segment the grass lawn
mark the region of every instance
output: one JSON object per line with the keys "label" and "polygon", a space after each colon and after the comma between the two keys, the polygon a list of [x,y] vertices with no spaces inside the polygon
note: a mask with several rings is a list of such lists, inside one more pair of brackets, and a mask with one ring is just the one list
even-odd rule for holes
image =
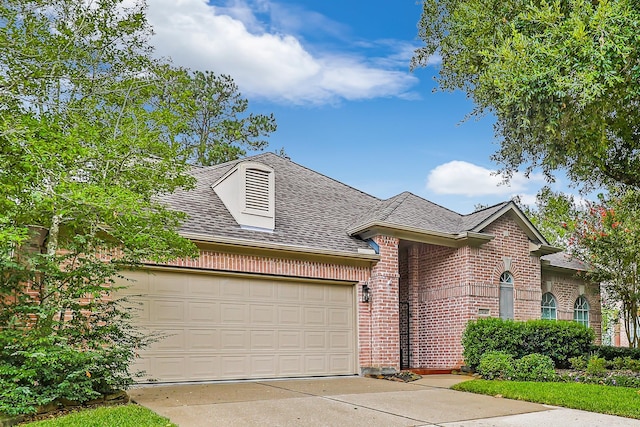
{"label": "grass lawn", "polygon": [[504,381],[472,380],[460,383],[452,387],[456,390],[491,395],[501,395],[505,398],[534,402],[600,413],[640,419],[640,390],[631,388],[590,384],[550,382],[526,382]]}
{"label": "grass lawn", "polygon": [[146,408],[132,404],[118,406],[108,407],[100,407],[95,409],[83,410],[53,419],[35,422],[27,424],[30,427],[86,427],[88,426],[97,427],[177,427],[167,419],[158,415]]}

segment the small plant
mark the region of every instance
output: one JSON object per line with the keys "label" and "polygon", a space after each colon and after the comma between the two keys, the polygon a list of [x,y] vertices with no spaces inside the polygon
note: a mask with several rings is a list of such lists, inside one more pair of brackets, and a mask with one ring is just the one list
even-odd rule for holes
{"label": "small plant", "polygon": [[511,354],[501,351],[491,351],[482,355],[477,371],[483,378],[488,380],[497,379],[509,380],[513,378],[515,374],[514,362],[513,357]]}
{"label": "small plant", "polygon": [[538,382],[551,381],[555,380],[556,376],[554,362],[550,357],[535,353],[523,357],[515,361],[515,379],[519,381],[536,381]]}
{"label": "small plant", "polygon": [[633,359],[629,357],[625,357],[625,368],[630,370],[634,372],[640,372],[640,361],[638,360]]}
{"label": "small plant", "polygon": [[626,369],[627,362],[626,358],[620,357],[615,357],[610,363],[610,367],[617,370],[621,370]]}
{"label": "small plant", "polygon": [[599,376],[606,374],[606,365],[607,363],[605,359],[597,356],[594,356],[589,359],[586,370],[586,373],[590,375]]}
{"label": "small plant", "polygon": [[587,359],[583,356],[577,356],[569,359],[569,362],[572,369],[583,371],[587,368]]}

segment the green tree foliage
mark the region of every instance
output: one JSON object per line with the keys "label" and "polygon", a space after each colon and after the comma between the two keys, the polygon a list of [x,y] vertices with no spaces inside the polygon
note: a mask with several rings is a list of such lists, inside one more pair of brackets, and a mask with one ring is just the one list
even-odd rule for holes
{"label": "green tree foliage", "polygon": [[600,197],[599,201],[591,204],[577,223],[572,248],[573,253],[590,264],[593,268],[588,274],[591,279],[602,283],[609,297],[622,303],[622,319],[627,326],[626,331],[631,347],[640,347],[640,334],[632,331],[640,332],[640,266],[637,262],[640,258],[640,194],[636,191],[611,189],[608,195]]}
{"label": "green tree foliage", "polygon": [[[207,163],[242,155],[244,151],[231,148],[233,141],[248,141],[274,128],[272,117],[234,117],[245,112],[246,104],[229,78],[177,69],[152,57],[144,4],[120,0],[77,1],[73,0],[12,0],[0,2],[0,219],[0,412],[23,413],[61,398],[83,401],[132,383],[129,366],[139,349],[154,339],[130,327],[131,306],[112,298],[118,272],[148,262],[160,262],[197,255],[196,247],[177,233],[185,214],[168,209],[161,201],[162,196],[194,185],[187,160],[193,157],[189,137],[195,134],[194,123],[208,113],[205,139],[195,145]],[[262,148],[263,142],[249,147]]]}
{"label": "green tree foliage", "polygon": [[438,83],[442,90],[463,90],[476,104],[473,114],[492,113],[496,118],[495,132],[502,146],[494,156],[509,174],[524,165],[528,171],[540,167],[549,178],[556,169],[565,169],[573,180],[590,184],[619,183],[640,186],[640,114],[638,108],[640,101],[640,5],[637,0],[605,1],[577,0],[543,0],[530,2],[493,0],[423,0],[423,10],[418,33],[425,45],[417,50],[412,62],[413,67],[426,65],[430,55],[437,54],[443,58]]}
{"label": "green tree foliage", "polygon": [[578,216],[581,211],[581,207],[577,205],[572,195],[559,192],[555,192],[548,187],[543,187],[538,193],[536,197],[536,204],[534,207],[526,206],[521,206],[523,211],[533,224],[543,235],[551,245],[562,248],[567,248],[569,244]]}
{"label": "green tree foliage", "polygon": [[171,82],[173,88],[157,101],[171,104],[182,120],[173,124],[169,131],[173,143],[180,149],[191,163],[206,166],[237,159],[246,155],[248,151],[262,150],[269,144],[264,138],[276,130],[276,123],[273,114],[267,115],[248,113],[248,100],[242,97],[237,86],[229,75],[217,75],[209,71],[193,71],[181,68],[164,67],[163,72],[167,80]]}

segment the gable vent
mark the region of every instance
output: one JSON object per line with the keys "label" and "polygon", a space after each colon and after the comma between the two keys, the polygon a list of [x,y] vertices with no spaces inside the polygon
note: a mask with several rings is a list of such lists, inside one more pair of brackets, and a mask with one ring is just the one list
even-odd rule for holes
{"label": "gable vent", "polygon": [[246,184],[245,193],[246,197],[245,201],[247,209],[253,209],[268,212],[270,207],[269,200],[269,172],[267,171],[256,169],[246,169]]}
{"label": "gable vent", "polygon": [[272,167],[258,162],[245,161],[237,164],[212,185],[214,191],[241,228],[262,231],[275,231],[275,172]]}

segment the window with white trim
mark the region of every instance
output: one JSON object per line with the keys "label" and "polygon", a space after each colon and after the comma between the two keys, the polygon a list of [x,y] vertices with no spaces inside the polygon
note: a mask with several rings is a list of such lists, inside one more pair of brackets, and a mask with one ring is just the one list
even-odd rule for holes
{"label": "window with white trim", "polygon": [[573,320],[588,327],[589,325],[589,305],[587,299],[582,295],[575,300],[574,306]]}
{"label": "window with white trim", "polygon": [[500,277],[499,300],[499,313],[501,319],[514,319],[514,280],[513,275],[509,272],[503,272]]}
{"label": "window with white trim", "polygon": [[553,294],[549,292],[543,294],[541,304],[541,319],[552,320],[557,320],[557,307],[556,300]]}

